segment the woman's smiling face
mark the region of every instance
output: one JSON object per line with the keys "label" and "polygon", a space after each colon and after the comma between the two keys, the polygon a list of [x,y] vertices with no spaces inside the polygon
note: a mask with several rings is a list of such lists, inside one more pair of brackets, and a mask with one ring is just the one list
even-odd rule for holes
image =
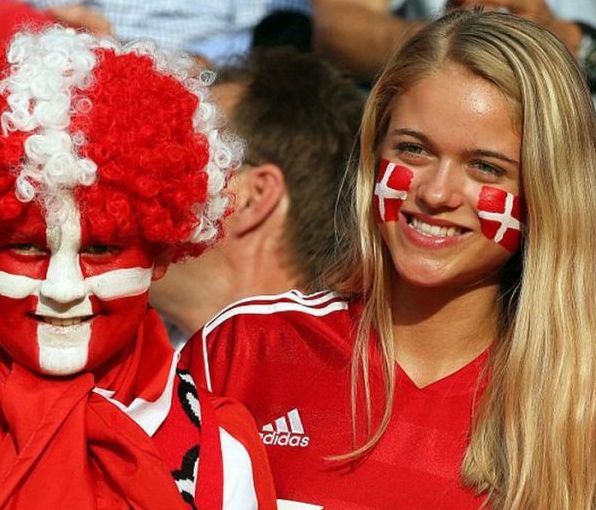
{"label": "woman's smiling face", "polygon": [[519,209],[521,138],[515,113],[511,105],[495,85],[457,65],[451,64],[417,82],[393,101],[388,128],[379,155],[409,177],[407,196],[402,202],[395,221],[380,221],[380,231],[392,258],[395,269],[402,279],[414,285],[429,287],[473,285],[486,281],[497,281],[500,269],[519,247],[521,226]]}

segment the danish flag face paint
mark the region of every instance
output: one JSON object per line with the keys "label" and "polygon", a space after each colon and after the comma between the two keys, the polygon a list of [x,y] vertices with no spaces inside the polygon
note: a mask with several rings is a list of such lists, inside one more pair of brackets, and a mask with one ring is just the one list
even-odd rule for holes
{"label": "danish flag face paint", "polygon": [[521,244],[522,232],[522,201],[519,196],[494,187],[487,186],[483,186],[480,192],[477,206],[482,232],[488,239],[492,240],[510,252],[515,253],[519,248]]}
{"label": "danish flag face paint", "polygon": [[408,168],[401,166],[384,159],[381,161],[378,175],[374,190],[374,206],[376,219],[378,223],[393,221],[398,221],[398,214],[402,204],[406,200],[411,183],[413,174]]}
{"label": "danish flag face paint", "polygon": [[33,370],[54,375],[67,375],[86,369],[93,369],[112,357],[131,342],[146,309],[148,293],[152,275],[152,258],[148,249],[137,243],[117,247],[95,244],[81,230],[80,214],[72,195],[64,193],[59,222],[56,218],[46,218],[45,241],[38,241],[42,236],[22,235],[23,231],[30,232],[26,225],[20,226],[13,238],[8,240],[0,251],[0,308],[3,319],[0,323],[0,335],[3,347],[15,360]]}

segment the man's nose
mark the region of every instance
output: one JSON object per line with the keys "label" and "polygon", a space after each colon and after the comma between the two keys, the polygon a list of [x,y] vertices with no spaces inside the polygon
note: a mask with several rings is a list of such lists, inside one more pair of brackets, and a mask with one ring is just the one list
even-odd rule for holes
{"label": "man's nose", "polygon": [[78,254],[57,252],[51,255],[47,272],[46,279],[42,282],[40,290],[41,297],[62,304],[77,302],[83,299],[85,295],[84,280],[80,267],[78,258]]}
{"label": "man's nose", "polygon": [[452,162],[447,161],[437,163],[437,165],[427,169],[421,177],[417,190],[416,199],[423,202],[430,210],[455,209],[461,205],[463,201],[463,176],[460,169]]}

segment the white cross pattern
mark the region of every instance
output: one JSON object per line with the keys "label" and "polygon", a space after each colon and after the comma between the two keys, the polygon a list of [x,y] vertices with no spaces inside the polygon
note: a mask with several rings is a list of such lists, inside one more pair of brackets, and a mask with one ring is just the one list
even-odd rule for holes
{"label": "white cross pattern", "polygon": [[503,239],[506,232],[509,229],[521,231],[521,222],[512,215],[515,197],[513,193],[506,192],[504,211],[502,213],[498,212],[491,212],[482,210],[478,211],[478,216],[482,219],[499,222],[500,226],[495,235],[494,240],[495,242],[500,243]]}
{"label": "white cross pattern", "polygon": [[386,221],[386,209],[385,200],[396,200],[405,201],[408,195],[407,191],[389,187],[388,184],[389,179],[396,167],[395,163],[388,163],[381,180],[375,184],[374,195],[378,197],[379,205],[379,214],[382,221]]}

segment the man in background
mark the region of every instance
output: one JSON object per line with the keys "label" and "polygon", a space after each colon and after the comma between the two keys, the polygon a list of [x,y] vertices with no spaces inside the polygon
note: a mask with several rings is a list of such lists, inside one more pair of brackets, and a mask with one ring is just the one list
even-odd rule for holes
{"label": "man in background", "polygon": [[344,171],[358,128],[364,98],[353,81],[314,56],[283,48],[256,52],[243,63],[220,70],[219,82],[213,88],[214,99],[230,119],[231,129],[246,141],[244,163],[232,180],[231,187],[235,195],[234,213],[226,220],[224,239],[198,260],[172,266],[164,279],[153,287],[152,304],[187,336],[192,334],[217,312],[233,302],[249,296],[281,293],[293,288],[309,291],[317,289],[319,277],[332,265],[335,242],[335,211],[338,193],[343,180],[351,177]]}

